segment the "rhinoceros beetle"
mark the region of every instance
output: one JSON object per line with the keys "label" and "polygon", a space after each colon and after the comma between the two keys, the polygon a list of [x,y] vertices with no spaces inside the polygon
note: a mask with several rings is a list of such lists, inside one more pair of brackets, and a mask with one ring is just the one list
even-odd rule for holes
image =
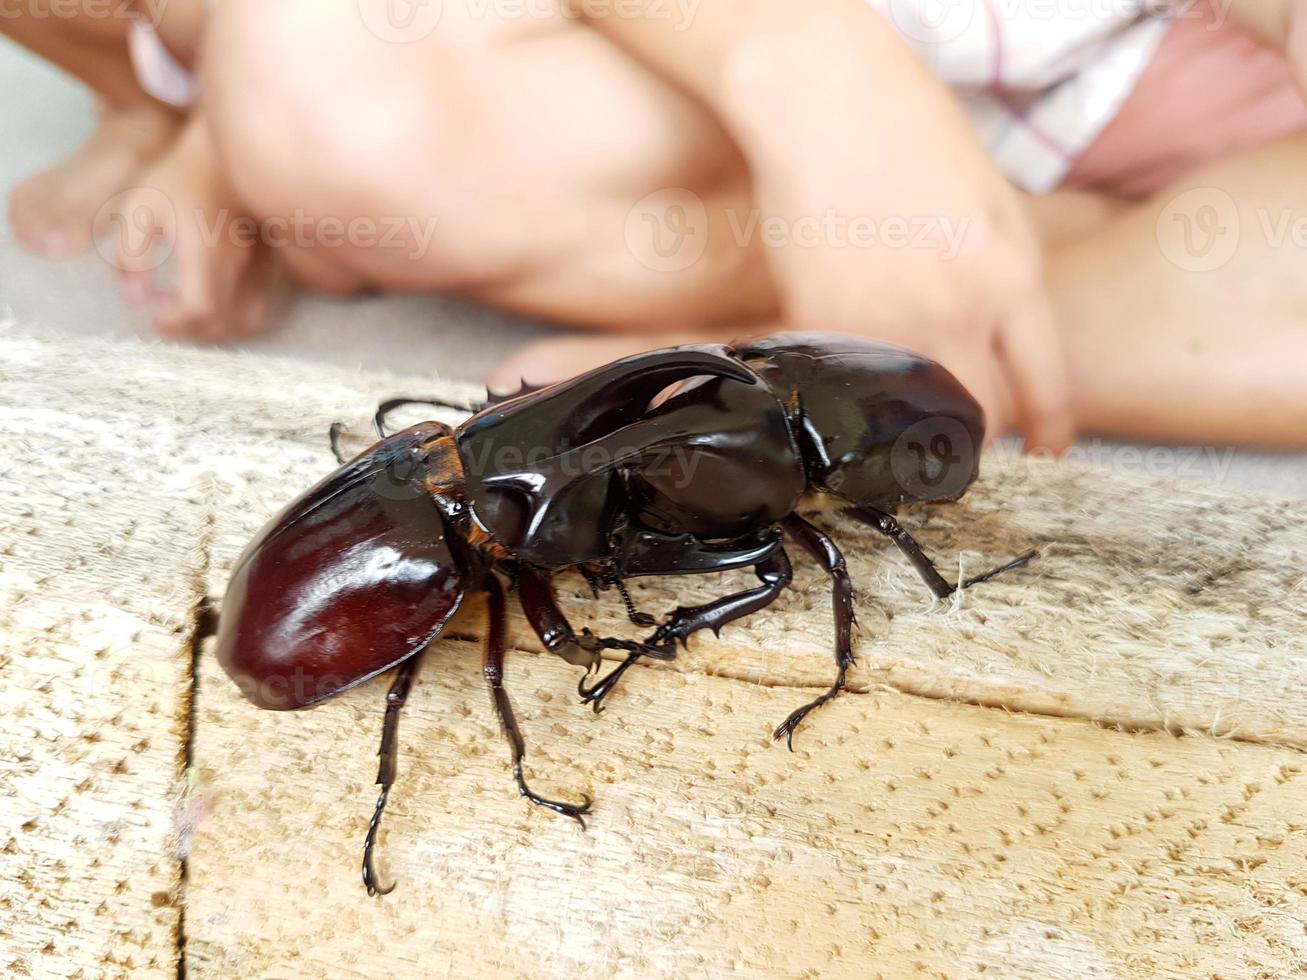
{"label": "rhinoceros beetle", "polygon": [[[786,535],[813,558],[831,578],[837,675],[829,691],[793,712],[774,732],[790,742],[801,719],[842,691],[852,656],[853,592],[843,556],[828,535],[795,511],[806,495],[821,495],[895,542],[938,598],[1029,561],[1034,552],[957,585],[947,582],[891,511],[904,502],[956,499],[975,480],[984,432],[983,412],[961,384],[940,365],[898,347],[848,337],[790,334],[736,344],[675,347],[629,357],[568,381],[475,406],[453,406],[436,399],[395,399],[382,404],[374,421],[381,441],[346,463],[332,429],[332,445],[343,465],[269,521],[236,563],[220,617],[217,657],[248,699],[260,707],[283,709],[311,706],[386,670],[398,668],[386,698],[377,781],[381,788],[364,847],[363,878],[370,895],[379,892],[372,856],[380,819],[395,775],[398,719],[421,657],[471,591],[484,592],[489,607],[483,671],[512,755],[513,776],[523,797],[579,821],[591,804],[548,800],[531,790],[523,773],[525,745],[504,686],[505,592],[501,578],[515,587],[523,612],[546,649],[587,668],[578,691],[597,710],[622,674],[641,657],[672,658],[690,635],[750,615],[776,600],[792,580]],[[656,620],[636,611],[622,583],[635,576],[718,572],[751,565],[760,584],[702,605],[676,608],[641,642],[575,631],[555,601],[550,577],[566,568],[580,570],[595,587],[618,587],[634,623],[654,628]],[[385,418],[405,403],[465,408],[476,412],[456,428],[427,421],[387,436]],[[607,676],[587,688],[586,681],[607,648],[627,655]]]}

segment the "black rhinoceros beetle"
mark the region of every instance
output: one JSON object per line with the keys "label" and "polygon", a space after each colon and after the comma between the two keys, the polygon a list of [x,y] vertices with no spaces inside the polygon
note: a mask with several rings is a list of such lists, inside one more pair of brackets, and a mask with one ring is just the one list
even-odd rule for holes
{"label": "black rhinoceros beetle", "polygon": [[[400,668],[387,696],[378,781],[382,788],[365,842],[363,876],[370,894],[380,891],[371,861],[377,829],[396,770],[397,723],[423,650],[439,635],[470,590],[485,592],[490,610],[483,670],[510,747],[519,791],[533,802],[580,820],[590,806],[548,800],[531,791],[521,771],[525,746],[504,687],[505,601],[501,575],[515,586],[526,617],[547,649],[591,670],[605,648],[625,651],[625,661],[580,695],[597,710],[621,674],[642,656],[671,659],[690,634],[750,615],[774,601],[792,581],[784,539],[788,534],[832,579],[837,677],[827,693],[794,711],[774,732],[790,740],[799,721],[842,690],[852,657],[853,589],[839,547],[795,510],[806,494],[825,495],[851,516],[893,539],[938,598],[1030,560],[1033,552],[956,586],[947,582],[890,511],[906,501],[957,499],[976,478],[984,431],[983,412],[961,384],[940,365],[898,347],[846,337],[788,334],[744,343],[670,348],[626,358],[566,382],[485,404],[456,429],[428,421],[386,436],[384,418],[402,404],[447,405],[431,399],[395,399],[380,406],[375,422],[381,440],[301,496],[265,526],[237,562],[221,612],[217,657],[248,699],[263,708],[311,706],[392,667]],[[752,565],[760,585],[700,606],[676,608],[642,643],[574,631],[554,599],[550,577],[560,570],[577,568],[596,586],[617,586],[635,623],[654,628],[656,620],[637,612],[621,582],[634,576],[715,572]]]}

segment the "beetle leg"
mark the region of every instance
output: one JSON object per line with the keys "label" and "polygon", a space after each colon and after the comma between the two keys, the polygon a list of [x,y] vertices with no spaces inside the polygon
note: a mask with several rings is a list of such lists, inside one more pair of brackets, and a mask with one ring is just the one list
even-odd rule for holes
{"label": "beetle leg", "polygon": [[382,787],[366,834],[362,870],[362,877],[369,896],[389,894],[393,889],[395,884],[382,888],[377,883],[378,879],[374,863],[374,851],[381,820],[390,790],[397,774],[397,741],[399,714],[409,695],[422,655],[420,651],[400,664],[386,696],[386,704],[381,743],[378,753],[379,761],[377,784]]}
{"label": "beetle leg", "polygon": [[573,818],[585,827],[583,816],[590,808],[592,800],[587,796],[583,804],[573,804],[554,801],[540,796],[530,789],[523,774],[523,762],[525,755],[525,742],[516,721],[509,697],[503,685],[506,642],[506,615],[503,589],[495,575],[491,573],[486,576],[484,587],[488,597],[489,620],[483,665],[483,673],[489,685],[493,705],[512,752],[513,774],[521,794],[532,802]]}
{"label": "beetle leg", "polygon": [[595,600],[599,599],[601,590],[602,580],[596,572],[585,566],[579,566],[578,569],[588,585]]}
{"label": "beetle leg", "polygon": [[[594,635],[588,628],[576,633],[557,602],[548,579],[537,570],[527,565],[520,565],[515,568],[518,596],[525,616],[547,650],[560,656],[574,664],[586,667],[586,675],[600,666],[602,651],[606,649],[624,650],[632,654],[639,653],[663,659],[673,659],[675,650],[648,648],[638,642]],[[584,677],[580,683],[580,693],[585,698]]]}
{"label": "beetle leg", "polygon": [[952,584],[943,577],[915,539],[898,522],[893,516],[870,507],[846,508],[845,514],[889,537],[909,560],[925,583],[939,599],[946,598],[961,589],[965,589],[1007,571],[1023,566],[1038,556],[1038,551],[1033,549],[1004,564],[967,579],[959,585]]}
{"label": "beetle leg", "polygon": [[783,546],[778,546],[765,560],[755,565],[754,570],[762,585],[696,607],[678,607],[669,618],[646,642],[654,647],[680,642],[684,646],[688,637],[695,632],[708,628],[719,634],[721,628],[732,621],[755,613],[773,602],[792,581],[792,566]]}
{"label": "beetle leg", "polygon": [[701,629],[710,628],[716,633],[729,622],[752,614],[772,603],[792,580],[792,567],[783,547],[776,547],[767,559],[755,566],[755,573],[763,584],[758,587],[728,596],[697,607],[678,607],[671,616],[644,644],[638,644],[621,664],[590,688],[586,688],[583,680],[578,689],[584,703],[591,703],[596,714],[602,710],[602,701],[610,693],[621,676],[642,656],[658,656],[669,659],[663,651],[669,649],[673,651],[678,640],[684,645],[689,635]]}
{"label": "beetle leg", "polygon": [[624,673],[628,669],[643,656],[647,655],[644,650],[635,650],[629,654],[623,662],[594,684],[587,688],[584,682],[584,677],[578,685],[578,692],[581,697],[582,704],[591,704],[595,713],[600,713],[603,709],[603,699],[607,696]]}
{"label": "beetle leg", "polygon": [[835,657],[837,665],[837,677],[831,688],[822,696],[794,711],[773,733],[774,739],[786,738],[788,747],[793,751],[792,741],[796,726],[812,711],[836,697],[845,687],[847,669],[855,663],[852,648],[852,631],[855,621],[852,584],[848,574],[845,559],[834,542],[826,534],[797,514],[791,514],[783,523],[785,529],[820,565],[831,578],[833,612],[835,624]]}

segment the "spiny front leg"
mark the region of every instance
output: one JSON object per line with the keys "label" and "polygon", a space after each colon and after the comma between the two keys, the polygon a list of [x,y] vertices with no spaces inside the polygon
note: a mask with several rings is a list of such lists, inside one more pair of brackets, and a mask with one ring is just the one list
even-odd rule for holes
{"label": "spiny front leg", "polygon": [[[602,700],[620,675],[641,656],[669,659],[675,656],[674,648],[654,648],[638,642],[598,636],[585,629],[579,635],[575,632],[558,604],[548,579],[536,569],[523,565],[516,568],[518,595],[524,614],[546,649],[586,668],[586,674],[578,683],[578,692],[583,702],[592,704],[596,713],[602,710]],[[601,661],[601,652],[606,649],[623,650],[629,655],[621,665],[591,687],[586,686],[586,679],[592,670],[597,670]]]}
{"label": "spiny front leg", "polygon": [[483,586],[487,596],[489,619],[483,665],[483,672],[490,689],[493,705],[512,752],[513,774],[521,794],[532,802],[574,819],[584,828],[585,824],[582,815],[590,809],[592,801],[587,795],[581,805],[556,801],[540,796],[530,789],[523,772],[523,762],[525,755],[525,742],[516,721],[510,700],[503,685],[506,642],[506,613],[503,589],[493,572],[488,572]]}
{"label": "spiny front leg", "polygon": [[596,712],[602,710],[602,700],[611,693],[620,677],[642,656],[657,656],[663,659],[672,659],[677,641],[684,645],[689,636],[700,629],[708,628],[717,633],[728,623],[756,612],[775,601],[792,580],[792,567],[783,547],[777,547],[767,559],[755,566],[755,573],[763,585],[736,593],[697,607],[681,607],[675,610],[667,622],[608,675],[588,689],[582,685],[579,689],[584,702],[592,704]]}
{"label": "spiny front leg", "polygon": [[767,558],[753,568],[762,585],[733,594],[699,606],[677,608],[668,619],[645,643],[656,647],[680,643],[684,646],[689,636],[705,627],[719,634],[721,628],[731,622],[759,611],[774,602],[792,581],[792,566],[783,546],[778,546]]}
{"label": "spiny front leg", "polygon": [[774,739],[786,738],[788,747],[793,751],[793,736],[798,724],[811,712],[836,697],[845,688],[847,671],[855,662],[852,650],[852,633],[855,622],[852,585],[843,555],[830,537],[799,515],[793,514],[784,520],[785,531],[804,548],[830,576],[832,591],[832,606],[835,628],[834,652],[837,665],[837,678],[827,693],[793,712],[773,733]]}
{"label": "spiny front leg", "polygon": [[783,547],[778,547],[767,559],[755,566],[755,573],[763,584],[757,587],[734,594],[697,607],[681,607],[675,610],[667,622],[611,672],[587,690],[583,683],[579,688],[584,703],[591,703],[596,712],[602,711],[602,700],[609,695],[622,675],[642,656],[659,656],[665,660],[674,656],[676,641],[684,645],[689,635],[701,629],[710,628],[716,633],[726,624],[764,608],[776,599],[792,579],[792,568]]}

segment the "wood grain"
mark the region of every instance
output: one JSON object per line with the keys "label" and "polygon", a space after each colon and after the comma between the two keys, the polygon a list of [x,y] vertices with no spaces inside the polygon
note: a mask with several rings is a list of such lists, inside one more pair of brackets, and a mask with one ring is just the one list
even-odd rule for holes
{"label": "wood grain", "polygon": [[[358,880],[359,850],[372,803],[384,678],[304,713],[261,712],[244,703],[204,650],[191,670],[200,600],[219,601],[232,560],[265,518],[331,467],[324,430],[337,417],[362,434],[373,403],[389,394],[470,393],[432,380],[369,375],[172,347],[59,342],[0,336],[0,970],[43,976],[172,974],[182,961],[194,976],[556,975],[566,973],[692,976],[1284,976],[1307,968],[1305,826],[1307,507],[1210,486],[996,456],[962,504],[907,512],[903,518],[952,577],[1038,546],[1036,564],[937,604],[887,542],[831,514],[816,515],[849,554],[861,622],[852,692],[811,717],[790,754],[769,739],[772,726],[830,682],[828,586],[799,554],[795,587],[776,606],[663,664],[631,670],[600,716],[576,704],[577,669],[542,654],[519,620],[507,680],[529,740],[528,766],[539,790],[597,799],[588,832],[517,798],[478,668],[476,604],[429,653],[401,727],[401,771],[382,841],[382,862],[400,885],[389,898],[367,899]],[[747,584],[748,574],[632,582],[638,604],[656,614]],[[558,584],[576,624],[634,636],[612,594],[597,601],[570,575]]]}

